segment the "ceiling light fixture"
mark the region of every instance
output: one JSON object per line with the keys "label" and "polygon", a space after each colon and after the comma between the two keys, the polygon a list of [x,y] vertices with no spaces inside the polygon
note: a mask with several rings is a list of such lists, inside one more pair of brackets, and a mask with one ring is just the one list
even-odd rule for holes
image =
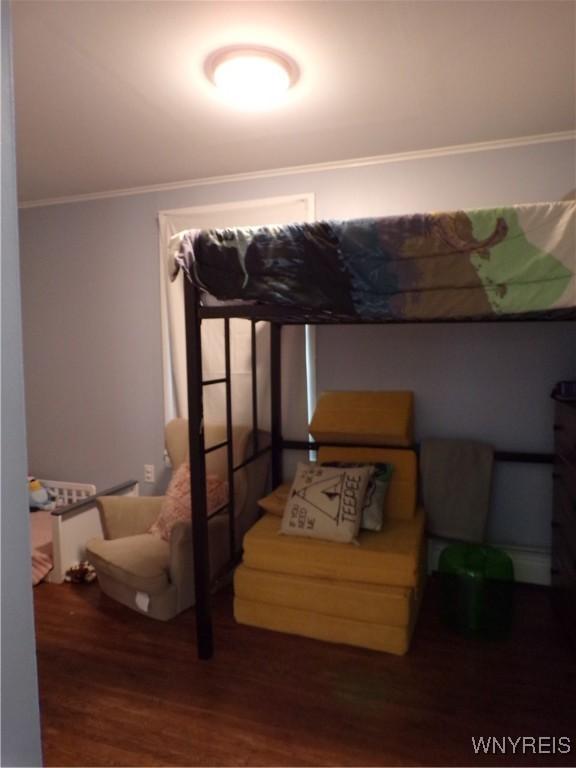
{"label": "ceiling light fixture", "polygon": [[295,61],[285,54],[273,49],[256,46],[248,47],[230,47],[217,50],[208,57],[205,64],[205,73],[221,95],[227,102],[240,109],[247,110],[264,110],[279,105],[286,96],[288,91],[298,79],[299,70]]}

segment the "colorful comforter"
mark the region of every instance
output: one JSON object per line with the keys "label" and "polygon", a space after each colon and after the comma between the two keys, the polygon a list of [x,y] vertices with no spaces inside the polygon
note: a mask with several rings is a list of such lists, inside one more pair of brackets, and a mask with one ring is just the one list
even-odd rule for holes
{"label": "colorful comforter", "polygon": [[358,321],[469,319],[495,319],[505,316],[576,315],[576,201],[488,209],[353,220],[186,232],[180,236],[177,262],[200,289],[221,301],[241,300],[285,309],[286,318],[315,320]]}

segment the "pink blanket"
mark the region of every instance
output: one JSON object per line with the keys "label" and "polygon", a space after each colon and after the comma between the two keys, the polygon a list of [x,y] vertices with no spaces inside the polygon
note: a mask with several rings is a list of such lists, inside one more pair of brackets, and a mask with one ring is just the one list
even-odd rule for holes
{"label": "pink blanket", "polygon": [[45,578],[53,566],[52,553],[52,528],[51,513],[48,511],[35,511],[30,514],[30,529],[32,564],[32,575],[33,585],[36,585]]}

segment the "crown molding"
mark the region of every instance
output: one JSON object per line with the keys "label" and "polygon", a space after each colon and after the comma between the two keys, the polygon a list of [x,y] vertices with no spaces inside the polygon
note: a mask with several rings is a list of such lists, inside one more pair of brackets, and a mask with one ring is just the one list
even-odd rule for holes
{"label": "crown molding", "polygon": [[239,182],[310,173],[381,165],[385,164],[435,158],[447,156],[522,147],[531,145],[576,140],[576,131],[563,131],[552,133],[435,148],[431,149],[396,153],[339,161],[294,166],[251,172],[194,179],[171,183],[167,183],[68,196],[21,202],[19,208],[24,209],[81,202],[183,189],[197,187]]}

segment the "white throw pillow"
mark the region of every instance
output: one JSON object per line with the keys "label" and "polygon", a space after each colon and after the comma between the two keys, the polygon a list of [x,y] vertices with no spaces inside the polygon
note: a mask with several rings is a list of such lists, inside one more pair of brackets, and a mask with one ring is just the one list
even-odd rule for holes
{"label": "white throw pillow", "polygon": [[299,462],[282,519],[281,533],[289,535],[302,536],[348,543],[356,538],[360,525],[364,499],[369,480],[374,470],[374,466],[350,467],[332,467]]}

